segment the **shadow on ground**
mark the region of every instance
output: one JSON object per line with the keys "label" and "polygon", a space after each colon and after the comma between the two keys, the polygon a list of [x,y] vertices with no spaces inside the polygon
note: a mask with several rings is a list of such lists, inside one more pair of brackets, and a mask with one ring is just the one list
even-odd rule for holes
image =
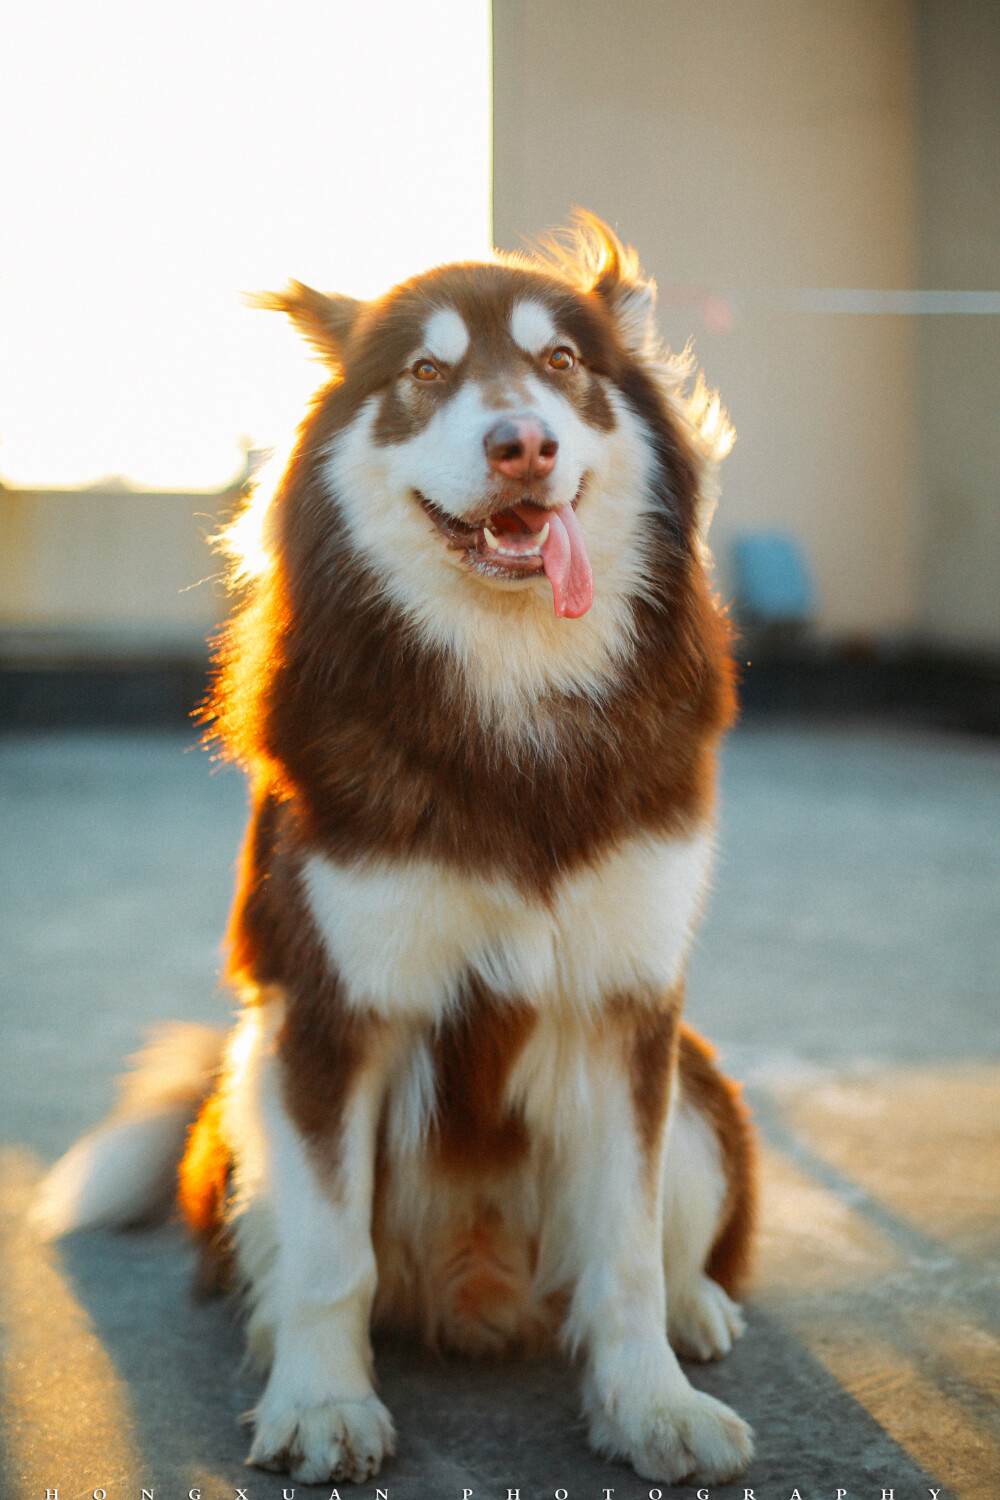
{"label": "shadow on ground", "polygon": [[[1000,756],[988,743],[873,728],[786,726],[737,732],[724,753],[718,883],[691,967],[690,1019],[719,1045],[726,1065],[754,1083],[765,1132],[761,1247],[746,1337],[724,1363],[689,1370],[694,1383],[733,1405],[757,1429],[758,1455],[744,1481],[711,1490],[712,1500],[838,1500],[928,1498],[931,1488],[964,1500],[991,1500],[1000,1470],[1000,1181],[1000,1027],[997,1013]],[[3,1308],[3,1500],[88,1500],[98,1488],[111,1500],[182,1500],[199,1488],[204,1500],[278,1500],[295,1485],[242,1465],[249,1435],[238,1424],[259,1390],[242,1366],[242,1334],[226,1304],[192,1305],[187,1295],[193,1255],[176,1227],[39,1246],[25,1230],[22,1213],[40,1169],[106,1110],[122,1060],[161,1019],[226,1022],[230,1004],[218,987],[219,948],[247,802],[239,776],[215,773],[187,735],[38,736],[0,740],[0,899],[15,916],[0,962],[5,1007],[0,1136],[18,1144],[0,1153],[0,1302]],[[376,1369],[399,1430],[399,1455],[376,1483],[339,1491],[396,1500],[522,1499],[606,1500],[645,1500],[653,1486],[587,1452],[573,1373],[560,1365],[474,1364],[383,1344]]]}
{"label": "shadow on ground", "polygon": [[[167,1226],[120,1235],[80,1234],[55,1249],[34,1245],[26,1235],[8,1268],[8,1293],[25,1297],[24,1315],[34,1323],[26,1341],[14,1331],[13,1344],[25,1358],[8,1378],[5,1500],[57,1490],[67,1498],[106,1488],[110,1500],[150,1488],[181,1500],[194,1487],[208,1500],[232,1500],[240,1486],[251,1500],[279,1500],[292,1481],[244,1467],[247,1434],[239,1419],[256,1399],[260,1384],[242,1367],[242,1336],[234,1307],[224,1300],[193,1304],[188,1294],[194,1254],[179,1228]],[[556,1360],[493,1363],[432,1355],[417,1347],[383,1338],[375,1350],[380,1389],[396,1418],[400,1451],[378,1480],[393,1500],[461,1500],[465,1488],[478,1500],[506,1500],[509,1488],[529,1500],[565,1489],[570,1500],[601,1499],[610,1487],[615,1500],[642,1500],[653,1487],[622,1465],[608,1464],[589,1453],[579,1412],[576,1372]],[[930,1479],[772,1314],[750,1307],[748,1333],[726,1362],[687,1368],[694,1384],[736,1407],[758,1432],[758,1453],[744,1480],[710,1489],[713,1497],[788,1496],[797,1487],[803,1500],[845,1489],[851,1494],[926,1494]],[[37,1169],[21,1158],[11,1211],[20,1212]],[[341,1493],[375,1494],[376,1482],[339,1486]],[[31,1301],[41,1293],[48,1307],[44,1319]]]}

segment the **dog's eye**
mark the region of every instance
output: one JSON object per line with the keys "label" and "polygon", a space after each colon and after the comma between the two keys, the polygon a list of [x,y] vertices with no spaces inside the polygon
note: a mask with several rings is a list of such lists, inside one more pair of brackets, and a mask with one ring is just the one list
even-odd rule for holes
{"label": "dog's eye", "polygon": [[561,372],[570,370],[575,365],[576,359],[572,351],[564,346],[559,346],[551,352],[547,367]]}
{"label": "dog's eye", "polygon": [[419,359],[411,368],[411,374],[418,380],[425,382],[433,381],[439,378],[440,372],[430,359]]}

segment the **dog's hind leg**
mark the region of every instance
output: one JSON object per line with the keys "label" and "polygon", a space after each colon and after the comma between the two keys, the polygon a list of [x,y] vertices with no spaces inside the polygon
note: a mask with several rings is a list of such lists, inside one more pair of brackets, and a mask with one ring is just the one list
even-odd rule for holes
{"label": "dog's hind leg", "polygon": [[681,1356],[706,1361],[727,1354],[745,1326],[740,1308],[733,1299],[739,1293],[748,1270],[755,1211],[755,1159],[753,1137],[748,1114],[737,1089],[715,1066],[711,1049],[687,1027],[680,1028],[679,1072],[664,1168],[664,1254],[670,1343]]}

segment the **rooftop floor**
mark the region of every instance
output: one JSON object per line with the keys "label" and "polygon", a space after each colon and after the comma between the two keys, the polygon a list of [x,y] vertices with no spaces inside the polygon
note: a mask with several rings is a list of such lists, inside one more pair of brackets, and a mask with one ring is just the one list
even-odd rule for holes
{"label": "rooftop floor", "polygon": [[[711,1490],[713,1500],[835,1497],[926,1496],[930,1486],[963,1500],[987,1500],[1000,1477],[1000,894],[1000,756],[995,742],[859,727],[744,728],[726,749],[716,886],[692,961],[688,1015],[747,1084],[765,1142],[762,1234],[746,1336],[724,1363],[689,1370],[695,1384],[729,1401],[756,1427],[759,1452],[744,1481]],[[247,802],[239,775],[213,766],[188,735],[17,736],[0,741],[0,907],[8,916],[0,967],[5,995],[0,1167],[5,1413],[2,1495],[8,1500],[76,1499],[104,1487],[109,1500],[139,1500],[142,1487],[174,1500],[198,1487],[206,1500],[279,1500],[288,1481],[244,1467],[239,1415],[255,1401],[255,1382],[240,1369],[241,1334],[225,1304],[191,1305],[186,1294],[192,1254],[175,1227],[120,1236],[80,1235],[53,1249],[34,1244],[20,1213],[40,1170],[107,1109],[114,1076],[152,1023],[173,1018],[225,1023],[230,1003],[218,986],[219,946]],[[393,1500],[504,1500],[511,1488],[528,1500],[565,1489],[570,1500],[642,1500],[652,1486],[586,1451],[572,1373],[552,1363],[479,1365],[385,1345],[376,1352],[381,1387],[397,1419],[401,1453],[377,1481]]]}

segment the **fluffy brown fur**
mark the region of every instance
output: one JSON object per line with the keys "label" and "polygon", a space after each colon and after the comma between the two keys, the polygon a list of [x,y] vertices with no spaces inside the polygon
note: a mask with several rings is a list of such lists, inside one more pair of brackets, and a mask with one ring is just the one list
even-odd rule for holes
{"label": "fluffy brown fur", "polygon": [[231,541],[261,520],[259,564],[235,569],[242,597],[221,641],[207,714],[216,743],[248,770],[254,797],[229,932],[228,975],[245,1006],[230,1042],[185,1027],[142,1056],[121,1110],[54,1167],[42,1196],[50,1230],[129,1221],[158,1201],[186,1121],[202,1099],[180,1168],[180,1208],[202,1246],[199,1288],[228,1283],[246,1294],[250,1352],[270,1373],[255,1412],[250,1461],[307,1483],[370,1478],[395,1448],[393,1424],[373,1385],[370,1322],[417,1331],[430,1343],[487,1353],[559,1344],[580,1360],[590,1444],[654,1480],[727,1481],[748,1463],[753,1436],[734,1412],[688,1382],[675,1351],[705,1360],[725,1353],[744,1326],[732,1300],[748,1269],[755,1208],[754,1147],[747,1111],[707,1045],[681,1023],[685,959],[710,865],[718,742],[735,714],[728,624],[709,587],[704,538],[726,424],[701,383],[684,396],[685,366],[659,352],[650,325],[653,287],[607,227],[584,215],[575,236],[526,257],[436,269],[367,304],[294,284],[260,303],[287,312],[329,367],[274,494],[234,522]]}

